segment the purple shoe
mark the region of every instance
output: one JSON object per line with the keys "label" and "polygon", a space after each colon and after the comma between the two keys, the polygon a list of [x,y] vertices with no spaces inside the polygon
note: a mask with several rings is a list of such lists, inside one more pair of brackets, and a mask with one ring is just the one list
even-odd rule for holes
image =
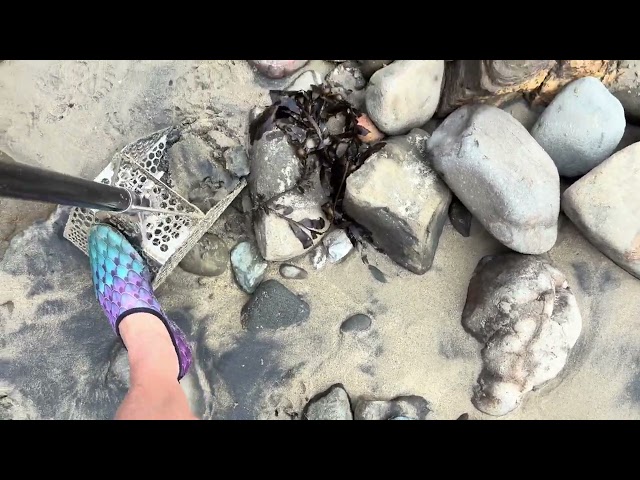
{"label": "purple shoe", "polygon": [[184,334],[176,324],[166,316],[155,297],[151,284],[151,274],[144,260],[121,233],[107,225],[101,224],[93,226],[89,234],[88,249],[96,296],[114,331],[119,338],[119,322],[128,315],[137,312],[145,312],[155,315],[164,323],[170,335],[177,354],[179,365],[178,380],[182,379],[188,371],[192,361],[191,349]]}

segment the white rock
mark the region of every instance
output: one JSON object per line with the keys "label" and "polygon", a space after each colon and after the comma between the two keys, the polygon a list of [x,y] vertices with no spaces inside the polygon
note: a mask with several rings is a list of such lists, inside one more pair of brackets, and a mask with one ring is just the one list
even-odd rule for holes
{"label": "white rock", "polygon": [[366,90],[366,108],[370,117],[380,130],[390,135],[398,135],[425,124],[433,115],[437,108],[439,101],[444,72],[444,62],[440,60],[399,60],[375,72],[371,78]]}
{"label": "white rock", "polygon": [[327,250],[327,257],[330,263],[334,264],[338,263],[348,255],[353,249],[353,245],[344,230],[340,229],[336,229],[325,236],[323,243]]}

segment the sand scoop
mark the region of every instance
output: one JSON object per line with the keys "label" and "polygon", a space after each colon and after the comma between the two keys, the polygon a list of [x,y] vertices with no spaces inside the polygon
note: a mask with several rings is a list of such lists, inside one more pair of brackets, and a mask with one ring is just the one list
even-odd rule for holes
{"label": "sand scoop", "polygon": [[129,144],[113,156],[110,162],[93,181],[78,178],[17,163],[0,161],[0,196],[73,206],[62,235],[86,254],[89,230],[95,223],[108,223],[122,232],[146,260],[153,275],[153,288],[159,286],[190,250],[210,228],[247,183],[243,178],[230,193],[213,207],[206,214],[182,197],[168,185],[169,165],[165,155],[168,149],[182,138],[180,127],[168,127]]}

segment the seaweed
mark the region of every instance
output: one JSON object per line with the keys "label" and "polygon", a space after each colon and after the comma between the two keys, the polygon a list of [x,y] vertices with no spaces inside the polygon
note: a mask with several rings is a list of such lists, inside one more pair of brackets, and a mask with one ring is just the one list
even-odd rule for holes
{"label": "seaweed", "polygon": [[[346,179],[363,164],[368,157],[386,145],[382,141],[372,145],[363,142],[358,136],[367,134],[368,130],[358,125],[358,119],[362,113],[354,107],[340,94],[340,90],[326,84],[313,86],[307,91],[293,91],[273,90],[269,92],[273,103],[251,122],[249,130],[251,144],[261,138],[263,134],[276,128],[280,129],[286,136],[288,141],[293,147],[302,164],[302,179],[291,189],[304,193],[309,186],[312,176],[319,172],[321,184],[330,200],[322,206],[323,211],[330,222],[343,229],[354,223],[344,212],[342,206]],[[291,219],[292,208],[280,205],[266,206],[272,199],[259,199],[260,203],[256,208],[265,208],[287,220],[291,229],[306,248],[325,226],[322,219],[304,219],[298,222]],[[339,128],[330,130],[328,123],[331,119],[344,119],[344,124]],[[351,235],[353,244],[358,241]]]}

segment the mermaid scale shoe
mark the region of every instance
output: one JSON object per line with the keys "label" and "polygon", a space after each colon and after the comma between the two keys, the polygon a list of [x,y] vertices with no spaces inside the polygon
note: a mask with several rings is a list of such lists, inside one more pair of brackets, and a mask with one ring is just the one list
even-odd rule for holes
{"label": "mermaid scale shoe", "polygon": [[179,380],[187,373],[192,361],[192,353],[184,334],[174,322],[167,317],[155,297],[151,284],[151,274],[143,259],[122,234],[108,225],[101,224],[92,227],[89,235],[88,250],[96,296],[114,331],[119,338],[119,322],[128,315],[137,312],[146,312],[157,316],[165,325],[172,339],[179,361]]}

